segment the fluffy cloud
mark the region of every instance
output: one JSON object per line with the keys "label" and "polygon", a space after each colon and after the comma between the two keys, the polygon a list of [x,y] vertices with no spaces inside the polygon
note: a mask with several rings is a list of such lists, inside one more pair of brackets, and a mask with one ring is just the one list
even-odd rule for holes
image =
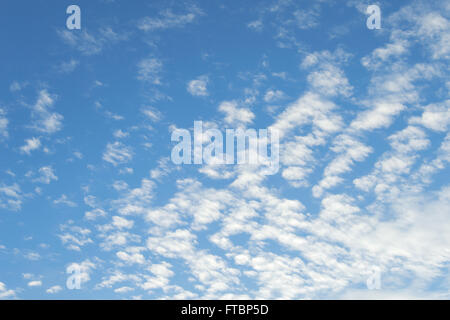
{"label": "fluffy cloud", "polygon": [[51,134],[61,130],[62,124],[63,116],[58,113],[49,111],[53,107],[56,96],[50,94],[45,90],[40,90],[38,98],[33,108],[33,116],[35,120],[33,126],[34,129],[40,132]]}
{"label": "fluffy cloud", "polygon": [[38,138],[33,137],[33,138],[25,140],[25,145],[24,145],[20,148],[21,152],[28,154],[32,153],[31,152],[31,151],[39,149],[41,145],[40,139]]}
{"label": "fluffy cloud", "polygon": [[202,76],[197,79],[192,80],[188,82],[187,89],[190,94],[194,96],[208,96],[207,83],[208,85],[208,79],[206,76]]}
{"label": "fluffy cloud", "polygon": [[252,122],[253,118],[255,117],[254,113],[247,108],[239,108],[236,101],[224,101],[219,106],[219,111],[225,114],[225,122],[228,124],[245,123],[243,124]]}
{"label": "fluffy cloud", "polygon": [[14,298],[16,296],[16,292],[14,290],[8,289],[7,289],[6,285],[2,282],[0,282],[0,299]]}
{"label": "fluffy cloud", "polygon": [[41,167],[38,171],[39,175],[40,176],[35,179],[32,181],[46,184],[50,184],[52,180],[56,181],[59,179],[58,178],[55,173],[54,168],[53,170],[52,166],[43,166],[45,167]]}

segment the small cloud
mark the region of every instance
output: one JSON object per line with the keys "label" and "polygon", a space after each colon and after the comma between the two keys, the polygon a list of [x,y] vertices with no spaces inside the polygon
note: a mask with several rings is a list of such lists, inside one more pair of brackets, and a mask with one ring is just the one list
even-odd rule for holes
{"label": "small cloud", "polygon": [[150,119],[155,122],[159,121],[161,118],[161,113],[156,108],[149,106],[147,106],[143,108],[142,107],[141,112],[145,115]]}
{"label": "small cloud", "polygon": [[145,257],[140,253],[131,253],[131,254],[121,251],[120,251],[116,254],[118,258],[128,263],[129,264],[144,264],[145,262]]}
{"label": "small cloud", "polygon": [[115,216],[111,219],[113,219],[113,225],[118,228],[121,229],[126,228],[124,229],[129,229],[133,227],[134,223],[134,222],[118,216]]}
{"label": "small cloud", "polygon": [[22,192],[18,184],[14,184],[9,186],[2,184],[0,184],[0,208],[16,211],[21,209],[22,202],[23,196]]}
{"label": "small cloud", "polygon": [[103,154],[103,160],[104,160],[116,166],[119,164],[126,163],[130,161],[132,159],[133,155],[132,150],[130,147],[126,146],[120,142],[116,141],[116,142],[107,144],[106,150]]}
{"label": "small cloud", "polygon": [[38,280],[36,281],[32,281],[28,282],[28,286],[31,287],[37,287],[42,286],[42,281]]}
{"label": "small cloud", "polygon": [[151,83],[157,85],[161,84],[160,74],[162,70],[162,62],[159,60],[155,58],[148,58],[140,61],[137,66],[138,68],[138,77],[137,77],[139,80]]}
{"label": "small cloud", "polygon": [[138,24],[138,29],[146,32],[160,29],[179,28],[184,27],[188,24],[193,22],[197,17],[204,13],[197,7],[194,6],[189,9],[187,13],[178,14],[174,13],[170,9],[160,12],[158,17],[146,17],[142,19]]}
{"label": "small cloud", "polygon": [[122,168],[119,170],[119,174],[123,174],[121,175],[128,174],[133,174],[134,171],[133,168],[127,167],[126,168]]}
{"label": "small cloud", "polygon": [[226,101],[221,103],[219,107],[219,111],[225,113],[225,120],[228,124],[237,123],[235,122],[245,123],[249,123],[253,121],[254,115],[248,108],[239,108],[237,107],[237,103],[234,101]]}
{"label": "small cloud", "polygon": [[32,261],[36,261],[40,259],[41,257],[39,253],[35,252],[31,252],[26,254],[25,253],[25,258]]}
{"label": "small cloud", "polygon": [[54,286],[53,286],[46,290],[46,293],[50,294],[54,294],[60,292],[62,289],[62,287],[58,285]]}
{"label": "small cloud", "polygon": [[5,117],[5,113],[3,109],[0,109],[0,137],[2,137],[6,138],[9,136],[8,132],[8,128],[9,120]]}
{"label": "small cloud", "polygon": [[40,177],[32,181],[37,182],[48,184],[53,180],[57,181],[58,179],[58,177],[56,176],[54,171],[52,167],[50,166],[43,166],[45,167],[41,167],[39,170]]}
{"label": "small cloud", "polygon": [[57,205],[62,204],[66,205],[70,207],[75,207],[78,205],[74,202],[69,200],[67,196],[64,194],[62,194],[60,198],[53,201],[54,204]]}
{"label": "small cloud", "polygon": [[62,128],[62,124],[63,116],[57,113],[53,112],[49,110],[54,104],[55,96],[50,94],[45,90],[41,90],[35,105],[33,107],[33,115],[36,120],[35,121],[33,128],[38,131],[50,134],[54,133],[58,131]]}
{"label": "small cloud", "polygon": [[8,290],[6,286],[3,282],[0,282],[0,299],[13,298],[17,295],[16,294],[14,290]]}
{"label": "small cloud", "polygon": [[77,151],[76,151],[74,152],[73,153],[73,154],[76,158],[81,159],[83,158],[83,154],[81,152]]}
{"label": "small cloud", "polygon": [[207,83],[208,85],[208,77],[204,76],[202,76],[198,78],[190,81],[189,82],[187,86],[187,90],[191,95],[196,96],[208,96]]}
{"label": "small cloud", "polygon": [[134,291],[134,288],[123,286],[125,287],[121,287],[114,290],[115,293],[126,293],[132,291]]}
{"label": "small cloud", "polygon": [[318,16],[319,18],[319,12],[315,9],[311,9],[307,10],[298,10],[294,12],[294,16],[296,20],[298,28],[301,29],[310,29],[315,27],[319,25]]}
{"label": "small cloud", "polygon": [[84,216],[86,220],[95,220],[100,217],[104,217],[107,215],[105,211],[102,209],[98,208],[93,210],[85,212],[85,216]]}
{"label": "small cloud", "polygon": [[33,138],[25,140],[25,145],[20,148],[21,152],[29,155],[31,152],[31,151],[39,149],[41,145],[40,139],[38,138],[33,137]]}
{"label": "small cloud", "polygon": [[117,121],[125,119],[124,118],[124,117],[120,115],[113,113],[109,111],[105,111],[105,113],[106,117]]}
{"label": "small cloud", "polygon": [[247,24],[247,27],[251,29],[259,32],[262,31],[263,27],[263,24],[261,20],[256,20]]}
{"label": "small cloud", "polygon": [[284,92],[280,90],[268,90],[265,95],[264,97],[264,101],[267,102],[273,102],[284,98],[285,96]]}
{"label": "small cloud", "polygon": [[63,41],[67,44],[73,48],[77,50],[82,54],[87,56],[99,54],[105,47],[109,45],[114,44],[127,39],[129,37],[125,34],[120,34],[116,32],[110,27],[102,27],[94,33],[88,33],[85,29],[80,32],[72,32],[68,30],[58,31],[58,34]]}
{"label": "small cloud", "polygon": [[29,84],[26,82],[22,82],[22,83],[17,81],[13,81],[10,86],[9,88],[11,92],[16,92],[21,90],[27,86]]}
{"label": "small cloud", "polygon": [[129,133],[121,130],[122,129],[117,129],[119,130],[116,130],[113,134],[114,137],[118,139],[124,138],[129,136]]}
{"label": "small cloud", "polygon": [[79,61],[72,59],[66,62],[62,62],[58,67],[57,65],[57,70],[61,73],[70,73],[74,71],[79,64]]}
{"label": "small cloud", "polygon": [[280,78],[284,80],[288,79],[287,78],[287,73],[285,72],[281,72],[275,73],[276,72],[272,73],[272,76]]}

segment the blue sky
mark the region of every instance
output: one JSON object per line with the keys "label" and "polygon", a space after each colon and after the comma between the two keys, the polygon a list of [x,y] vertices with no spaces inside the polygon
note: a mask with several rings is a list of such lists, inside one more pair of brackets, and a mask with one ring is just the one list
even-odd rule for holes
{"label": "blue sky", "polygon": [[[450,5],[449,1],[288,1],[126,1],[122,0],[68,1],[16,1],[0,3],[0,60],[0,299],[247,299],[449,298],[450,276],[450,193],[448,164],[450,160],[449,111]],[[224,132],[229,128],[275,129],[280,135],[279,172],[265,176],[257,165],[175,165],[171,159],[171,133],[178,128],[192,130],[195,120]],[[68,30],[66,8],[73,3],[81,7],[81,30]],[[381,9],[381,29],[368,29],[366,8],[374,3]],[[68,288],[69,268],[79,269],[80,290]]]}

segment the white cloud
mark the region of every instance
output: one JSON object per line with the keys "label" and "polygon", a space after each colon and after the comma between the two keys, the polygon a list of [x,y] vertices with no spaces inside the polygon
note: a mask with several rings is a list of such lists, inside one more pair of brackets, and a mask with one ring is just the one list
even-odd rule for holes
{"label": "white cloud", "polygon": [[31,151],[39,149],[41,145],[40,139],[38,138],[33,137],[33,138],[24,140],[27,143],[20,148],[21,152],[25,153],[29,155],[31,152]]}
{"label": "white cloud", "polygon": [[126,228],[124,229],[129,229],[133,227],[134,223],[132,220],[128,220],[122,217],[117,216],[113,216],[112,219],[112,224],[116,227],[120,229]]}
{"label": "white cloud", "polygon": [[247,24],[247,27],[251,29],[259,32],[263,30],[263,22],[260,20],[255,20]]}
{"label": "white cloud", "polygon": [[107,215],[105,211],[102,209],[98,208],[93,210],[85,212],[85,219],[90,220],[95,220],[100,217],[104,217]]}
{"label": "white cloud", "polygon": [[107,161],[115,166],[126,163],[132,160],[133,156],[133,153],[131,147],[126,146],[120,142],[116,141],[116,142],[107,144],[105,152],[103,154],[103,160]]}
{"label": "white cloud", "polygon": [[137,66],[138,68],[138,79],[147,82],[157,85],[161,84],[160,74],[163,66],[161,61],[155,58],[147,58],[140,61]]}
{"label": "white cloud", "polygon": [[32,281],[28,282],[28,286],[31,287],[38,287],[42,286],[42,281],[38,280],[34,280],[36,281]]}
{"label": "white cloud", "polygon": [[21,90],[27,86],[28,84],[28,82],[23,82],[13,81],[10,86],[9,88],[11,92],[16,92]]}
{"label": "white cloud", "polygon": [[145,258],[142,254],[138,253],[127,254],[126,252],[120,251],[116,253],[116,254],[118,258],[130,264],[144,264],[145,262]]}
{"label": "white cloud", "polygon": [[53,107],[55,98],[55,96],[50,95],[46,90],[42,90],[39,92],[39,96],[36,103],[33,108],[33,115],[35,119],[33,126],[35,130],[49,134],[54,133],[58,131],[62,128],[62,124],[63,116],[58,113],[48,110]]}
{"label": "white cloud", "polygon": [[129,287],[125,286],[123,287],[121,287],[114,290],[115,293],[127,293],[135,290],[134,289],[134,288]]}
{"label": "white cloud", "polygon": [[318,17],[319,15],[318,11],[315,9],[310,9],[306,10],[298,10],[294,12],[294,16],[296,20],[298,28],[303,29],[310,29],[315,27],[319,25]]}
{"label": "white cloud", "polygon": [[41,258],[40,254],[36,252],[29,252],[25,254],[24,257],[29,260],[34,261],[40,260]]}
{"label": "white cloud", "polygon": [[331,133],[339,131],[342,126],[342,118],[333,112],[333,110],[338,108],[334,103],[321,97],[317,93],[308,92],[295,102],[289,105],[277,118],[272,127],[280,132],[280,139],[289,133],[294,128],[309,124],[313,125],[314,129],[318,129],[326,133]]}
{"label": "white cloud", "polygon": [[150,175],[152,179],[159,179],[167,175],[173,170],[174,170],[173,165],[171,165],[171,161],[169,157],[164,157],[158,160],[158,167],[150,171]]}
{"label": "white cloud", "polygon": [[66,205],[70,207],[77,207],[77,204],[74,202],[68,199],[68,197],[64,194],[63,193],[60,197],[60,198],[54,200],[53,203],[57,205],[62,204]]}
{"label": "white cloud", "polygon": [[60,231],[64,233],[58,235],[63,245],[67,246],[67,249],[77,251],[81,251],[81,247],[94,242],[92,240],[89,236],[91,234],[91,230],[73,225],[73,222],[69,222],[68,224],[64,224],[60,226]]}
{"label": "white cloud", "polygon": [[186,13],[179,14],[173,13],[171,9],[160,12],[158,17],[146,17],[142,19],[138,24],[138,29],[145,31],[152,31],[160,29],[179,28],[184,27],[188,24],[192,23],[199,16],[203,14],[199,8],[193,6],[188,9]]}
{"label": "white cloud", "polygon": [[10,289],[8,290],[6,286],[3,282],[0,282],[0,299],[14,298],[16,297],[16,293],[15,291]]}
{"label": "white cloud", "polygon": [[441,103],[433,104],[424,107],[424,111],[420,117],[414,117],[410,119],[410,123],[415,124],[420,124],[432,130],[441,131],[446,131],[449,126],[450,122],[450,100],[447,100]]}
{"label": "white cloud", "polygon": [[229,124],[243,123],[244,124],[252,122],[255,116],[251,110],[247,108],[238,108],[238,105],[236,101],[223,101],[219,106],[219,111],[225,113],[225,122]]}
{"label": "white cloud", "polygon": [[62,287],[58,285],[54,286],[53,286],[46,290],[46,293],[50,294],[54,294],[59,292],[62,291]]}
{"label": "white cloud", "polygon": [[384,127],[388,127],[392,122],[395,115],[397,115],[406,108],[403,104],[399,103],[390,103],[387,101],[379,102],[375,103],[372,109],[362,113],[351,123],[351,127],[352,127],[358,130],[371,130]]}
{"label": "white cloud", "polygon": [[141,111],[144,115],[154,122],[160,121],[162,116],[160,111],[155,108],[151,106],[147,106],[143,108],[142,107]]}
{"label": "white cloud", "polygon": [[351,96],[352,87],[349,83],[342,70],[332,65],[326,65],[321,67],[318,71],[314,71],[307,76],[307,80],[316,91],[321,94],[333,96],[339,94],[345,97]]}
{"label": "white cloud", "polygon": [[80,62],[74,59],[71,59],[71,60],[63,62],[59,65],[57,66],[57,70],[62,73],[66,73],[67,74],[72,72],[76,69]]}
{"label": "white cloud", "polygon": [[102,51],[106,46],[117,43],[121,41],[127,40],[128,36],[124,33],[123,34],[115,32],[111,27],[102,27],[94,33],[90,33],[84,29],[79,32],[74,32],[65,29],[57,32],[58,34],[63,41],[74,49],[79,51],[81,54],[89,56],[92,55],[96,55],[102,52]]}
{"label": "white cloud", "polygon": [[0,108],[0,137],[8,138],[8,128],[9,120],[5,117],[5,113],[3,109]]}
{"label": "white cloud", "polygon": [[0,184],[0,207],[6,209],[16,211],[20,210],[21,208],[23,198],[23,194],[20,187],[17,183],[12,184],[14,185],[10,185]]}
{"label": "white cloud", "polygon": [[52,180],[57,181],[58,179],[52,166],[45,166],[43,167],[42,167],[38,170],[40,175],[40,176],[32,181],[37,182],[39,182],[45,184],[50,184],[50,183]]}
{"label": "white cloud", "polygon": [[117,129],[119,130],[114,131],[113,136],[118,139],[125,138],[129,136],[129,133],[125,131],[122,131],[121,129]]}
{"label": "white cloud", "polygon": [[199,77],[199,78],[189,81],[187,86],[187,90],[191,95],[196,96],[208,96],[207,83],[208,85],[208,77],[204,76]]}
{"label": "white cloud", "polygon": [[367,56],[361,59],[361,63],[367,68],[372,69],[376,68],[380,66],[384,63],[390,58],[393,57],[400,56],[407,53],[409,44],[406,40],[400,39],[393,43],[389,43],[384,47],[378,48],[373,51],[370,56]]}
{"label": "white cloud", "polygon": [[273,102],[284,98],[285,96],[284,92],[280,90],[267,90],[264,96],[264,101],[270,103],[268,102]]}
{"label": "white cloud", "polygon": [[[149,206],[154,196],[155,183],[148,179],[142,179],[140,187],[132,189],[130,190],[126,188],[127,192],[122,192],[122,197],[118,199],[113,201],[113,205],[116,209],[120,215],[126,215],[141,214],[145,212]],[[119,192],[126,189],[120,188]]]}

